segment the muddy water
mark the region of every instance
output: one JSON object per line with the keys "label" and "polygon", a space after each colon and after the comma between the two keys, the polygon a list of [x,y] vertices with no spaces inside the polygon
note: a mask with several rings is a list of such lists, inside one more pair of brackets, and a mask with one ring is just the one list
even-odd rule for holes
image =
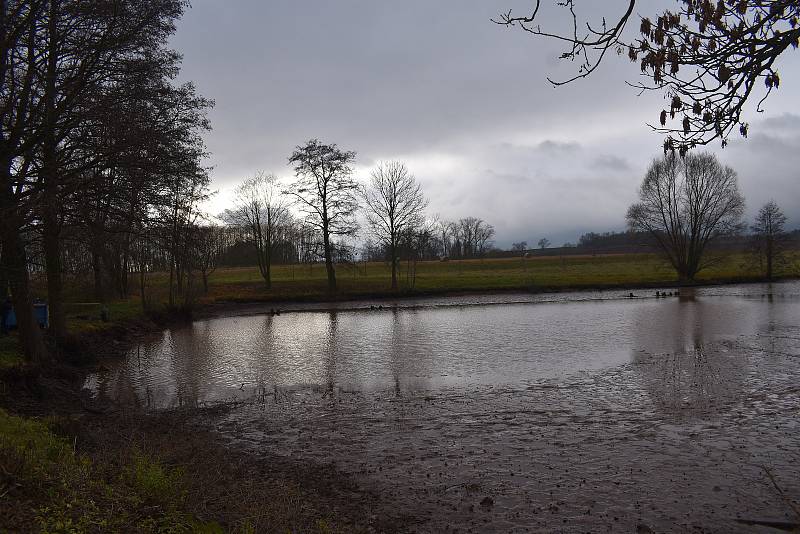
{"label": "muddy water", "polygon": [[760,531],[736,519],[791,521],[800,495],[800,283],[701,289],[687,298],[625,298],[613,293],[585,294],[520,303],[528,297],[508,296],[489,302],[426,300],[398,309],[311,312],[214,319],[164,333],[162,338],[132,351],[123,365],[90,379],[88,385],[101,395],[127,398],[148,406],[191,404],[230,398],[255,400],[229,413],[218,426],[233,445],[333,465],[390,498],[420,520],[418,532],[632,531]]}

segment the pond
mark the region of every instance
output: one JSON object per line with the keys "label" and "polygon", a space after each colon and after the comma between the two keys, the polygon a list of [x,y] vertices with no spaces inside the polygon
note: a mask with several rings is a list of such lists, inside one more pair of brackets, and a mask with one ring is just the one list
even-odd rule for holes
{"label": "pond", "polygon": [[251,400],[222,418],[217,428],[232,445],[258,452],[267,450],[311,462],[333,465],[392,499],[421,521],[418,531],[581,531],[602,529],[753,531],[738,520],[791,520],[791,502],[800,492],[800,282],[681,289],[681,296],[655,297],[655,291],[621,292],[486,296],[340,304],[334,309],[282,310],[280,314],[213,318],[165,332],[158,338],[133,349],[122,362],[86,382],[98,396],[122,399],[147,407],[192,406],[229,399]]}

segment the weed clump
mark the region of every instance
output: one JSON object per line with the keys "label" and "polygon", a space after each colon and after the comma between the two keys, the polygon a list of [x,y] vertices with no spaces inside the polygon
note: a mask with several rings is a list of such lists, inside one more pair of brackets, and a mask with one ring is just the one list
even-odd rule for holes
{"label": "weed clump", "polygon": [[14,531],[65,532],[128,531],[151,532],[221,532],[219,525],[202,523],[186,512],[186,495],[181,470],[169,468],[137,451],[131,455],[129,467],[118,472],[93,462],[75,451],[72,443],[54,433],[45,420],[35,420],[16,417],[0,409],[0,515],[4,518],[2,528]]}

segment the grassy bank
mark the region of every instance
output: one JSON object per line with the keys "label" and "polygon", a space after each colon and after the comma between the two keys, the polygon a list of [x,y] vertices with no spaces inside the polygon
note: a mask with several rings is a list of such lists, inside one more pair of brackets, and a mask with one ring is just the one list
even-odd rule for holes
{"label": "grassy bank", "polygon": [[293,466],[249,457],[218,445],[212,435],[187,423],[187,414],[163,414],[148,416],[129,414],[108,415],[85,421],[63,416],[43,418],[21,418],[0,409],[0,532],[80,533],[87,532],[202,533],[308,532],[319,533],[362,532],[367,529],[347,519],[370,516],[355,503],[351,508],[334,506],[338,500],[318,491],[320,479],[335,485],[334,474],[321,470],[313,476]]}
{"label": "grassy bank", "polygon": [[302,464],[270,453],[259,457],[229,449],[208,427],[226,408],[148,413],[126,406],[85,407],[73,378],[81,374],[74,369],[60,365],[30,374],[23,365],[16,336],[0,337],[0,532],[82,533],[86,532],[231,533],[279,532],[324,534],[367,531],[385,521],[377,531],[394,531],[389,513],[377,518],[373,512],[378,497],[366,492],[330,467]]}
{"label": "grassy bank", "polygon": [[199,521],[186,511],[186,492],[182,484],[183,472],[163,465],[135,449],[125,466],[114,470],[108,465],[99,464],[76,452],[72,443],[56,435],[44,421],[19,418],[0,409],[0,487],[3,528],[13,531],[68,532],[126,531],[159,532],[167,531],[204,532],[220,531],[218,525]]}
{"label": "grassy bank", "polygon": [[[364,494],[358,500],[350,497],[360,490],[334,471],[311,465],[298,465],[275,454],[258,459],[240,454],[216,442],[215,434],[198,429],[190,413],[141,414],[120,412],[85,414],[74,390],[64,399],[68,385],[49,375],[35,383],[13,384],[16,369],[22,369],[19,343],[15,335],[0,337],[0,381],[0,435],[0,531],[45,532],[139,531],[150,532],[352,532],[365,530],[356,519],[376,516],[376,496]],[[616,287],[670,286],[676,283],[674,271],[655,254],[518,258],[418,263],[412,289],[408,265],[401,268],[402,295],[493,291],[537,291]],[[92,291],[84,279],[69,280],[68,323],[77,352],[123,351],[125,338],[157,329],[136,297],[106,303],[110,320],[100,320],[100,303],[85,302]],[[211,276],[209,291],[197,299],[200,306],[223,302],[255,302],[329,300],[323,266],[275,266],[273,289],[267,290],[256,268],[219,269]],[[343,299],[391,296],[387,264],[370,263],[338,267],[339,291],[332,298]],[[760,274],[744,255],[727,255],[698,277],[698,283],[760,280]],[[156,304],[166,301],[167,276],[159,273],[148,276],[148,294]],[[799,276],[800,255],[795,255],[790,266],[777,273],[782,277]],[[385,532],[401,527],[402,520],[390,520],[384,513]],[[199,414],[208,421],[214,414]],[[59,389],[51,390],[54,381]]]}
{"label": "grassy bank", "polygon": [[[231,450],[207,429],[217,414],[213,410],[146,413],[128,406],[84,406],[79,390],[82,371],[61,362],[41,370],[25,366],[16,334],[0,337],[0,532],[82,533],[86,532],[243,533],[266,532],[295,533],[327,533],[365,532],[377,522],[369,509],[378,499],[365,493],[350,504],[349,499],[361,490],[338,473],[323,466],[297,465],[279,456],[254,457]],[[103,323],[95,313],[96,305],[70,305],[73,340],[80,346],[106,353],[124,350],[125,344],[113,342],[131,335],[130,330],[152,330],[134,302],[112,304],[116,319]],[[394,531],[388,527],[378,531]]]}
{"label": "grassy bank", "polygon": [[21,348],[18,339],[15,335],[10,335],[8,336],[0,336],[0,371],[19,365],[22,361],[21,356]]}
{"label": "grassy bank", "polygon": [[[620,287],[625,288],[669,286],[677,283],[675,271],[657,254],[616,254],[611,255],[486,259],[418,262],[414,272],[405,262],[400,266],[400,292],[391,291],[389,266],[384,263],[361,263],[353,265],[339,265],[337,269],[338,291],[333,295],[328,293],[324,265],[279,265],[273,267],[273,286],[268,290],[256,268],[220,268],[211,275],[208,292],[204,294],[196,281],[197,304],[201,306],[218,302],[261,302],[310,301],[389,297],[398,295],[423,295],[474,292],[513,291],[554,291]],[[763,276],[749,256],[742,254],[728,254],[718,258],[714,265],[702,271],[696,282],[702,284],[757,281]],[[73,304],[69,307],[70,325],[77,330],[105,328],[95,322],[99,312],[99,304]],[[113,321],[130,320],[141,314],[141,304],[136,296],[109,304]],[[167,294],[167,274],[154,272],[147,277],[147,295],[152,302],[165,302]],[[70,284],[70,301],[82,302],[93,291],[85,279],[73,279]],[[800,252],[796,252],[788,264],[776,272],[778,277],[800,277]]]}
{"label": "grassy bank", "polygon": [[[415,275],[406,263],[401,264],[400,274],[401,290],[426,293],[468,292],[517,289],[537,291],[611,287],[632,287],[676,284],[676,272],[656,254],[618,254],[553,257],[514,258],[418,262]],[[323,265],[308,266],[277,266],[274,271],[272,290],[266,290],[257,270],[253,268],[221,269],[212,275],[207,299],[216,300],[300,300],[308,298],[324,298],[328,295]],[[390,294],[390,269],[384,262],[355,265],[341,265],[337,269],[338,295],[344,297]],[[718,258],[714,265],[701,272],[697,283],[759,280],[763,275],[745,254],[729,254]],[[800,252],[787,267],[777,272],[778,276],[797,276],[800,272]],[[150,282],[156,292],[165,285],[165,280],[157,275]]]}

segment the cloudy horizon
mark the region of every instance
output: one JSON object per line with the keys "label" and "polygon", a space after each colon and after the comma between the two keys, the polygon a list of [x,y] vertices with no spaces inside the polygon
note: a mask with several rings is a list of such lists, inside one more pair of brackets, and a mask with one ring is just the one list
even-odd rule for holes
{"label": "cloudy horizon", "polygon": [[[181,80],[194,80],[200,93],[217,102],[210,116],[214,130],[205,137],[214,167],[212,189],[220,190],[208,209],[215,213],[229,206],[235,185],[260,170],[291,178],[288,157],[294,147],[313,137],[357,152],[356,174],[363,181],[377,160],[401,160],[416,175],[430,200],[429,212],[450,219],[477,215],[495,226],[497,246],[547,237],[555,244],[575,242],[582,233],[623,230],[626,207],[635,201],[637,189],[651,159],[660,155],[661,138],[645,125],[657,117],[663,97],[655,92],[640,96],[624,82],[636,79],[638,67],[613,56],[591,77],[555,90],[545,77],[563,78],[574,72],[575,64],[557,60],[560,46],[489,22],[504,7],[526,8],[531,2],[516,0],[491,5],[479,1],[430,3],[414,0],[392,10],[364,0],[259,3],[253,0],[222,4],[208,0],[195,0],[180,23],[171,45],[185,55]],[[800,195],[796,194],[800,156],[800,66],[797,53],[789,50],[781,60],[782,88],[771,96],[762,115],[749,110],[750,139],[732,138],[728,149],[708,148],[737,171],[747,203],[747,220],[769,199],[775,198],[788,216],[790,228],[800,228]],[[645,2],[638,11],[651,16],[655,11]]]}

